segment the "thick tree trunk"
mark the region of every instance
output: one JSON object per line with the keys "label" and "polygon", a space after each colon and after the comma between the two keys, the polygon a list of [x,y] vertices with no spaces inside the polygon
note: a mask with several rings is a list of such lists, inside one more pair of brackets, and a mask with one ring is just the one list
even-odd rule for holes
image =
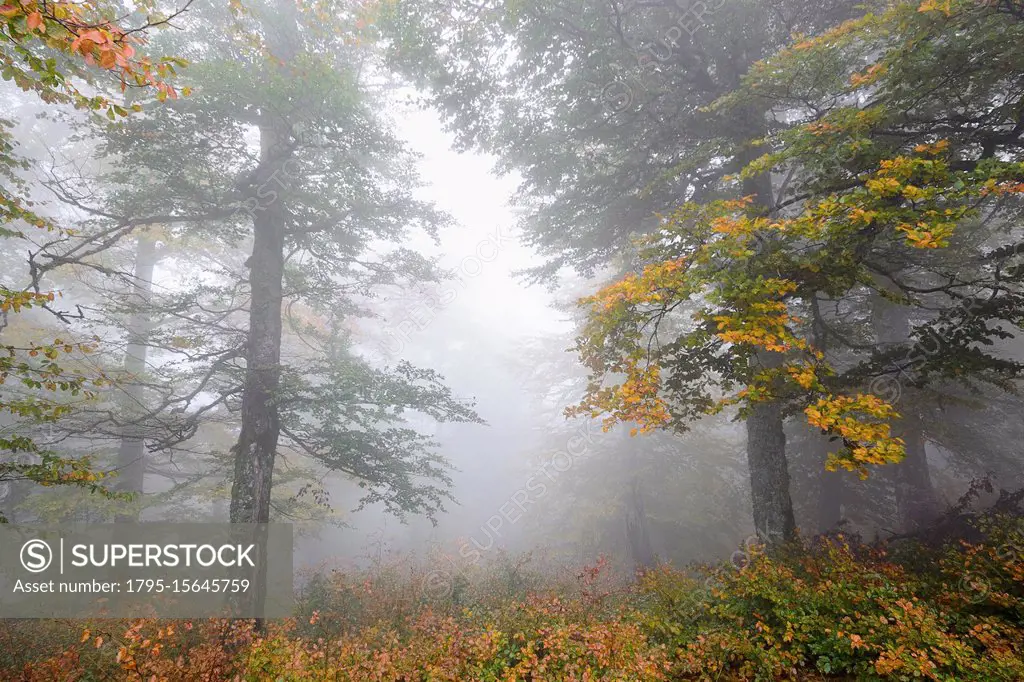
{"label": "thick tree trunk", "polygon": [[[252,181],[252,192],[247,199],[254,226],[253,252],[249,260],[250,316],[246,352],[246,370],[241,411],[242,429],[234,449],[235,463],[229,514],[232,523],[268,523],[274,462],[280,431],[280,421],[276,395],[281,377],[282,307],[284,268],[285,208],[281,193],[287,186],[286,164],[292,157],[294,149],[290,144],[288,113],[276,112],[269,106],[262,111],[259,124],[260,156],[258,171]],[[298,7],[293,3],[253,5],[252,14],[262,25],[267,37],[267,46],[277,61],[277,77],[290,78],[288,71],[301,46],[301,36],[298,29]]]}
{"label": "thick tree trunk", "polygon": [[[844,519],[843,507],[844,503],[845,485],[843,479],[843,471],[829,471],[824,468],[824,457],[821,458],[822,465],[819,476],[819,492],[817,512],[817,521],[818,531],[823,533],[833,531],[840,527]],[[828,448],[820,448],[824,454],[828,452]]]}
{"label": "thick tree trunk", "polygon": [[[782,408],[776,401],[754,403],[746,422],[748,467],[750,476],[754,526],[759,539],[770,548],[794,540],[796,535],[796,526],[791,497]],[[773,201],[771,177],[766,174],[743,181],[743,190],[745,195],[754,197],[754,206],[762,208],[771,208]],[[768,368],[780,366],[784,359],[781,354],[768,351],[759,351],[752,362],[759,367]],[[757,156],[756,150],[751,150],[740,157],[745,164]]]}
{"label": "thick tree trunk", "polygon": [[786,452],[786,442],[780,405],[776,402],[762,402],[754,405],[746,421],[747,431],[747,452],[755,530],[760,540],[770,547],[791,541],[795,538],[795,520],[790,493],[790,482]]}
{"label": "thick tree trunk", "polygon": [[897,433],[905,440],[906,458],[895,467],[895,487],[897,511],[900,527],[904,532],[916,530],[928,525],[940,516],[941,508],[930,475],[921,423],[915,415],[908,415]]}
{"label": "thick tree trunk", "polygon": [[[272,183],[282,181],[281,172],[286,155],[281,123],[268,118],[260,127],[261,163],[267,171],[257,181],[256,197],[259,202],[254,211],[254,241],[250,261],[250,314],[246,353],[246,365],[241,412],[241,431],[234,449],[234,472],[229,511],[230,523],[256,524],[249,539],[256,544],[256,567],[253,576],[254,590],[242,597],[239,605],[254,614],[262,613],[266,600],[267,572],[267,526],[269,522],[273,473],[280,430],[278,400],[281,372],[282,317],[285,220],[282,203],[276,192],[262,191]],[[256,617],[256,630],[262,632],[265,628],[264,619]]]}
{"label": "thick tree trunk", "polygon": [[[894,425],[893,434],[905,441],[906,458],[894,466],[895,491],[898,520],[901,531],[911,531],[925,525],[939,516],[940,506],[931,481],[926,454],[922,425],[915,413],[916,407],[912,402],[913,394],[903,381],[903,393],[897,411],[903,415],[901,421]],[[894,344],[905,344],[909,338],[911,329],[907,307],[896,305],[875,293],[872,303],[872,316],[877,340],[883,350]]]}
{"label": "thick tree trunk", "polygon": [[[124,398],[126,424],[123,429],[117,459],[118,476],[115,487],[116,491],[132,493],[140,497],[144,492],[144,478],[146,463],[143,429],[131,417],[145,412],[145,390],[138,378],[145,374],[149,336],[152,329],[148,310],[151,300],[153,275],[157,258],[156,239],[149,233],[140,233],[137,243],[132,298],[133,311],[128,324],[128,342],[123,363],[124,372],[132,378],[125,389]],[[127,508],[116,516],[117,522],[132,522],[138,520],[138,507]]]}
{"label": "thick tree trunk", "polygon": [[[244,597],[253,612],[262,613],[266,598],[267,574],[266,526],[269,522],[273,474],[280,431],[279,395],[281,372],[282,316],[286,219],[285,202],[281,195],[288,185],[287,163],[295,154],[291,142],[289,114],[267,106],[261,110],[259,127],[260,143],[260,163],[252,182],[253,192],[247,199],[253,216],[254,238],[252,254],[249,260],[250,315],[246,349],[246,369],[241,410],[242,429],[233,451],[235,462],[229,513],[231,523],[262,524],[253,529],[252,540],[257,546],[256,568],[253,577],[256,589]],[[268,4],[253,8],[253,14],[263,26],[271,52],[277,60],[277,77],[288,80],[293,61],[302,44],[298,24],[298,6],[293,3]],[[264,631],[264,620],[257,616],[256,629]]]}

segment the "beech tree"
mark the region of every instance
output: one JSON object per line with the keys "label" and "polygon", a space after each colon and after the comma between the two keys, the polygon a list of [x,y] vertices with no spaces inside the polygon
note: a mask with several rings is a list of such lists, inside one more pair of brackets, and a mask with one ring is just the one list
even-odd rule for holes
{"label": "beech tree", "polygon": [[[919,422],[913,417],[903,420],[899,437],[890,427],[900,417],[893,402],[864,389],[869,380],[889,374],[915,388],[987,381],[1010,388],[1022,365],[986,348],[1015,334],[1021,320],[1018,201],[1021,192],[1019,70],[1010,37],[1022,28],[990,8],[972,3],[936,5],[902,4],[799,42],[750,70],[743,87],[715,105],[723,110],[761,98],[788,111],[803,103],[806,118],[766,139],[767,153],[744,168],[733,183],[775,170],[792,178],[774,203],[775,211],[753,212],[754,198],[683,206],[665,219],[661,233],[647,238],[649,265],[587,300],[592,320],[578,347],[596,377],[580,409],[653,428],[738,404],[747,415],[768,401],[802,413],[811,426],[829,434],[836,444],[825,465],[867,475],[869,467],[902,461],[912,440],[918,457],[923,457]],[[873,292],[876,309],[887,315],[893,304],[901,320],[875,319],[883,343],[840,371],[813,342],[812,325],[804,322],[817,296],[853,301],[863,291]],[[919,460],[897,479],[896,497],[901,517],[918,524],[929,514],[927,467]],[[698,301],[683,334],[660,337],[661,322],[687,301]],[[983,92],[970,112],[957,106],[954,91]],[[762,351],[780,354],[781,363],[751,365],[750,358]],[[604,385],[608,374],[625,376],[621,382]],[[906,314],[923,318],[911,330]],[[990,58],[977,61],[964,57],[981,53]]]}
{"label": "beech tree", "polygon": [[170,242],[191,243],[167,262],[192,275],[187,258],[199,258],[204,243],[223,255],[208,276],[183,277],[145,306],[149,316],[162,321],[142,343],[167,358],[177,356],[185,374],[165,374],[163,394],[144,411],[152,426],[166,431],[142,434],[153,452],[184,444],[210,418],[237,419],[242,431],[233,449],[234,468],[230,515],[235,522],[266,522],[270,517],[271,483],[279,453],[289,458],[292,473],[298,460],[351,478],[364,492],[359,505],[380,504],[395,514],[437,514],[449,498],[447,464],[435,451],[435,443],[406,424],[405,413],[419,412],[441,421],[480,421],[467,402],[454,396],[437,373],[405,364],[375,368],[355,351],[348,329],[353,318],[373,315],[373,297],[381,288],[443,279],[447,274],[400,242],[415,231],[432,237],[449,219],[410,194],[417,183],[410,155],[378,112],[370,47],[358,37],[359,5],[309,8],[250,3],[235,12],[215,5],[195,5],[183,24],[189,37],[168,36],[168,46],[192,62],[179,81],[185,97],[99,131],[100,150],[111,166],[98,183],[107,198],[102,205],[54,184],[61,197],[94,217],[94,235],[108,231],[115,240],[137,235],[140,243],[157,224]]}
{"label": "beech tree", "polygon": [[[848,376],[849,381],[902,386],[900,407],[907,459],[896,468],[896,496],[903,527],[919,525],[936,514],[923,441],[942,442],[935,427],[942,422],[941,405],[985,390],[978,382],[1010,390],[1019,369],[998,347],[1016,334],[1019,299],[1015,245],[1019,238],[1015,178],[1019,177],[1020,114],[1018,109],[1020,64],[1003,56],[1004,40],[1013,38],[1020,24],[994,6],[971,4],[925,4],[909,4],[841,26],[821,39],[802,41],[750,76],[746,93],[795,108],[796,103],[814,103],[798,115],[804,124],[779,141],[794,162],[780,165],[796,171],[787,204],[799,207],[832,191],[851,206],[859,202],[857,179],[870,192],[883,193],[887,211],[861,206],[862,231],[877,239],[860,242],[856,254],[864,269],[857,274],[873,305],[876,346]],[[956,92],[980,92],[978,99],[954,104]],[[906,240],[884,239],[887,219]],[[980,64],[962,62],[978,54],[990,55],[993,61]],[[834,148],[821,144],[828,140],[841,142]],[[785,86],[775,77],[792,79]]]}

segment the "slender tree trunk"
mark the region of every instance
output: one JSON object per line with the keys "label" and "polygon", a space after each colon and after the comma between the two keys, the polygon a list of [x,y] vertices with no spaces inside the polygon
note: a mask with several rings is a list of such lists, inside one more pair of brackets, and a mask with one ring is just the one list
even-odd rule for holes
{"label": "slender tree trunk", "polygon": [[[151,301],[153,275],[157,258],[156,240],[151,234],[144,232],[139,235],[136,250],[132,299],[133,310],[128,325],[128,342],[123,363],[124,372],[131,378],[124,392],[125,414],[126,424],[123,429],[117,459],[118,476],[115,487],[116,491],[132,493],[141,496],[144,492],[144,478],[146,463],[143,429],[131,417],[145,412],[145,391],[139,378],[145,373],[149,336],[152,329],[148,311]],[[132,506],[127,508],[115,517],[118,522],[138,521],[138,507]]]}
{"label": "slender tree trunk", "polygon": [[[30,496],[34,485],[32,481],[19,479],[4,481],[0,479],[0,519],[5,519],[10,523],[23,523],[29,520],[27,514],[23,514],[17,507],[24,503]],[[8,464],[30,465],[39,458],[26,453],[17,453],[9,452],[0,457],[0,462]],[[0,412],[0,432],[9,435],[20,426],[18,420],[11,414],[7,412]],[[0,334],[3,330],[4,325],[0,324]],[[0,315],[1,324],[4,316]],[[6,493],[1,492],[6,488]]]}
{"label": "slender tree trunk", "polygon": [[844,519],[843,509],[845,493],[845,485],[842,470],[830,471],[824,468],[825,457],[830,450],[828,443],[825,439],[820,439],[820,444],[816,442],[816,450],[821,456],[815,459],[821,466],[819,476],[819,491],[817,511],[817,524],[819,532],[827,532],[835,530],[840,527]]}
{"label": "slender tree trunk", "polygon": [[[812,437],[810,454],[819,467],[819,480],[817,514],[817,527],[819,532],[828,532],[836,529],[843,523],[844,485],[843,470],[831,471],[825,468],[825,463],[833,445],[826,437],[815,434]],[[819,303],[819,294],[816,293],[811,302],[813,318],[812,323],[812,341],[815,348],[822,353],[827,353],[828,347],[825,321]]]}
{"label": "slender tree trunk", "polygon": [[[904,439],[906,456],[903,461],[894,465],[893,471],[898,522],[902,531],[911,531],[924,525],[938,517],[940,508],[931,479],[926,454],[922,425],[914,412],[916,408],[912,400],[913,394],[904,381],[900,404],[897,409],[903,416],[900,422],[894,425],[893,434]],[[895,344],[905,344],[909,338],[911,329],[907,307],[896,305],[875,293],[872,302],[872,316],[877,340],[882,348]]]}
{"label": "slender tree trunk", "polygon": [[656,559],[650,539],[648,519],[645,510],[642,490],[639,482],[635,476],[630,483],[628,506],[626,516],[626,531],[630,546],[630,552],[633,563],[636,570],[642,572],[649,570],[656,565]]}
{"label": "slender tree trunk", "polygon": [[640,479],[638,452],[639,444],[626,433],[627,464],[630,470],[628,474],[629,485],[625,502],[625,529],[631,557],[636,570],[640,572],[647,571],[656,565],[656,557],[651,543],[648,519],[645,508],[642,485]]}
{"label": "slender tree trunk", "polygon": [[[22,513],[18,507],[26,501],[30,496],[33,483],[25,480],[14,480],[7,483],[7,492],[0,503],[0,518],[4,518],[10,523],[25,523],[28,519],[28,515]],[[29,456],[23,455],[14,459],[21,464],[30,464]]]}
{"label": "slender tree trunk", "polygon": [[[235,462],[230,509],[231,523],[268,523],[270,499],[273,470],[280,428],[279,413],[275,395],[279,387],[281,371],[280,359],[282,332],[282,296],[284,261],[284,214],[276,193],[263,191],[254,212],[254,242],[250,261],[250,315],[246,357],[247,362],[241,411],[242,429],[234,450]],[[269,170],[263,182],[267,182],[283,166],[283,137],[279,132],[281,124],[268,118],[260,127],[261,153],[260,162]]]}

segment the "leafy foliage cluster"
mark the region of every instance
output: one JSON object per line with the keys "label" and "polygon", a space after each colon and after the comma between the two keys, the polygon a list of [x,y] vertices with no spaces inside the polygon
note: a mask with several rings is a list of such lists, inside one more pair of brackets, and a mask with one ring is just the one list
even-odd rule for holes
{"label": "leafy foliage cluster", "polygon": [[[932,84],[943,79],[921,60],[951,61],[970,40],[996,60],[1008,35],[1020,36],[1021,27],[968,2],[941,6],[904,4],[851,21],[811,39],[799,40],[772,58],[752,65],[743,86],[710,106],[724,115],[755,100],[787,113],[803,102],[811,113],[753,143],[770,150],[722,182],[735,187],[773,171],[790,177],[767,208],[753,205],[753,198],[685,203],[641,241],[641,260],[650,264],[582,300],[591,314],[577,347],[593,376],[586,398],[568,413],[605,417],[607,426],[631,420],[643,431],[668,424],[683,428],[695,417],[730,405],[774,401],[804,413],[808,424],[843,444],[826,465],[867,475],[868,467],[903,460],[903,441],[892,434],[888,423],[901,416],[884,398],[861,391],[864,376],[884,371],[885,359],[876,357],[841,373],[820,348],[811,303],[817,296],[854,301],[867,289],[907,307],[931,308],[937,294],[947,296],[939,309],[946,333],[942,348],[913,370],[912,381],[1017,374],[1017,364],[979,349],[1001,335],[996,319],[1015,326],[1020,320],[1019,196],[1024,190],[1024,170],[1013,134],[1000,131],[1019,117],[1019,110],[1004,112],[978,94],[979,124],[971,128],[941,121],[947,113]],[[1020,74],[1015,55],[959,70],[956,77],[983,90],[999,90],[1001,79]],[[976,237],[979,223],[992,221],[986,246],[967,256],[971,276],[950,270],[950,257],[937,253]],[[879,280],[894,278],[899,292],[893,294]],[[765,352],[782,356],[774,364],[762,362]]]}
{"label": "leafy foliage cluster", "polygon": [[[127,28],[111,18],[114,10],[104,2],[25,2],[0,5],[0,75],[26,92],[32,92],[47,105],[67,105],[86,111],[105,111],[110,120],[129,115],[129,110],[113,102],[105,92],[112,79],[122,91],[130,87],[154,93],[158,99],[177,98],[178,92],[166,81],[184,61],[173,58],[154,59],[137,51],[146,44],[146,30],[165,23],[170,18],[153,15],[139,26]],[[96,351],[96,345],[60,339],[44,340],[36,338],[23,343],[0,344],[0,384],[17,383],[17,388],[6,387],[0,399],[0,413],[25,421],[53,423],[71,412],[77,403],[95,398],[99,388],[109,383],[102,373],[85,373],[58,361],[62,355],[86,355]],[[111,497],[104,480],[110,473],[96,468],[89,457],[66,457],[41,446],[24,432],[0,436],[0,449],[11,454],[0,461],[0,482],[31,481],[45,486],[62,485],[78,486]],[[28,230],[42,230],[63,239],[75,234],[37,210],[22,172],[31,166],[19,153],[13,122],[0,117],[0,175],[4,181],[0,191],[0,238],[25,239]],[[32,267],[29,286],[15,289],[0,283],[0,331],[9,325],[9,317],[37,307],[66,320],[64,313],[49,307],[63,292],[42,289],[40,273]]]}
{"label": "leafy foliage cluster", "polygon": [[[264,346],[249,315],[256,293],[278,289],[277,308],[265,317],[281,330],[285,361],[271,363],[276,384],[271,404],[281,415],[274,512],[286,516],[323,514],[330,504],[323,480],[333,474],[363,493],[350,506],[378,505],[393,513],[437,515],[451,499],[448,462],[436,452],[437,443],[412,425],[416,418],[481,423],[479,416],[432,371],[405,364],[380,368],[363,356],[351,334],[355,318],[376,316],[374,301],[384,290],[447,277],[434,262],[400,243],[417,230],[433,239],[451,218],[413,196],[416,157],[394,133],[371,75],[372,51],[361,38],[362,3],[315,3],[291,8],[273,3],[193,3],[183,0],[168,17],[153,3],[138,3],[128,15],[112,2],[21,2],[1,6],[4,77],[42,100],[41,117],[68,119],[75,135],[44,150],[55,159],[85,148],[88,161],[45,165],[21,156],[26,119],[0,122],[0,236],[30,243],[25,284],[12,275],[0,288],[6,358],[0,359],[0,408],[12,418],[0,440],[0,484],[77,483],[109,496],[102,479],[121,472],[117,487],[140,502],[129,510],[69,495],[46,518],[69,518],[77,508],[100,517],[134,518],[143,507],[191,502],[190,516],[207,506],[228,473],[230,438],[254,363],[251,349]],[[281,232],[278,281],[264,267],[250,266],[255,221]],[[8,316],[40,308],[69,329],[52,343],[28,319],[7,325]],[[41,518],[38,496],[9,492],[2,502],[22,518]],[[31,437],[41,422],[49,426],[59,457]],[[171,492],[151,496],[153,474],[172,481]],[[45,191],[58,201],[44,207],[36,197]],[[179,55],[157,60],[142,49]],[[266,138],[253,145],[254,129]]]}

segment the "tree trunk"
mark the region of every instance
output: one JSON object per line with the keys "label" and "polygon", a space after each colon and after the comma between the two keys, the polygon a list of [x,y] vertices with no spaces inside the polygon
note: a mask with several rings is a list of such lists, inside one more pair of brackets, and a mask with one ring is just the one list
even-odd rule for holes
{"label": "tree trunk", "polygon": [[[818,532],[825,533],[838,529],[844,518],[843,511],[845,483],[843,470],[830,471],[824,467],[833,444],[825,437],[814,434],[810,444],[810,455],[819,466],[819,493],[816,518]],[[812,341],[815,348],[824,354],[828,351],[827,337],[824,316],[819,303],[820,294],[816,293],[811,302],[813,315],[812,324]]]}
{"label": "tree trunk", "polygon": [[844,470],[830,471],[824,468],[824,454],[831,450],[823,446],[819,479],[819,493],[817,509],[817,524],[819,533],[827,533],[839,529],[845,520],[844,509],[846,490],[844,479]]}
{"label": "tree trunk", "polygon": [[[250,316],[246,353],[246,366],[241,413],[242,429],[234,449],[235,467],[229,514],[232,523],[268,523],[274,462],[280,431],[280,420],[276,393],[280,385],[285,231],[285,203],[280,194],[286,187],[285,163],[293,156],[294,148],[289,145],[291,127],[287,112],[275,112],[271,106],[261,110],[259,127],[260,141],[260,159],[258,171],[252,183],[253,191],[246,201],[253,206],[254,239],[252,255],[249,260]],[[262,24],[270,51],[276,59],[277,78],[287,79],[302,41],[298,28],[298,7],[293,3],[253,5],[252,14]]]}
{"label": "tree trunk", "polygon": [[[126,423],[123,428],[117,459],[118,475],[115,486],[116,491],[132,493],[140,497],[144,492],[144,477],[146,465],[143,429],[132,417],[145,412],[145,390],[139,378],[145,373],[151,323],[149,317],[149,307],[151,302],[153,273],[157,259],[156,240],[151,234],[143,232],[138,238],[135,262],[132,298],[133,309],[128,324],[128,342],[123,363],[124,372],[130,378],[124,393],[124,416]],[[138,507],[133,505],[116,514],[115,520],[119,522],[133,522],[138,520]]]}
{"label": "tree trunk", "polygon": [[755,530],[760,540],[770,547],[791,541],[795,538],[795,520],[790,493],[790,480],[786,455],[786,443],[780,405],[776,402],[769,401],[754,404],[746,421],[747,431],[747,452]]}
{"label": "tree trunk", "polygon": [[649,570],[656,565],[656,559],[650,539],[648,521],[645,510],[641,486],[634,476],[630,483],[629,498],[627,502],[626,523],[626,531],[630,547],[630,555],[636,570],[642,572]]}
{"label": "tree trunk", "polygon": [[[281,372],[282,317],[286,210],[281,193],[287,188],[288,178],[285,165],[294,155],[290,132],[289,112],[279,112],[268,106],[261,109],[259,121],[260,159],[247,202],[252,208],[254,238],[252,254],[249,260],[250,316],[246,347],[246,365],[241,411],[242,429],[233,451],[235,462],[229,513],[231,523],[261,524],[251,531],[257,554],[253,578],[255,589],[243,598],[255,614],[262,613],[266,598],[267,576],[267,526],[269,522],[273,473],[280,430],[279,395]],[[298,25],[298,7],[295,3],[268,4],[252,7],[252,15],[262,23],[270,51],[276,59],[277,78],[288,79],[294,59],[302,43]],[[257,615],[255,628],[261,633],[265,628],[265,621]]]}
{"label": "tree trunk", "polygon": [[251,577],[255,589],[240,598],[239,606],[256,615],[256,631],[265,631],[265,621],[260,617],[266,601],[267,573],[267,526],[269,522],[273,473],[280,430],[278,400],[281,372],[282,317],[285,221],[283,206],[276,192],[263,191],[279,174],[287,157],[281,123],[266,115],[259,129],[261,146],[260,162],[267,171],[257,180],[253,251],[249,261],[250,313],[246,352],[246,365],[241,412],[241,431],[234,449],[234,473],[229,511],[230,523],[261,524],[252,529],[250,540],[256,545],[255,571]]}
{"label": "tree trunk", "polygon": [[[754,527],[759,539],[770,548],[794,540],[796,536],[796,527],[790,491],[786,444],[781,406],[775,401],[755,402],[746,421],[748,466],[750,477]],[[772,182],[768,174],[746,179],[743,183],[743,193],[754,198],[754,208],[771,208],[773,201]],[[753,361],[756,366],[765,368],[778,367],[784,359],[781,353],[759,350]],[[754,148],[739,156],[744,165],[758,155]]]}
{"label": "tree trunk", "polygon": [[630,436],[624,431],[626,439],[627,459],[630,470],[628,474],[629,486],[625,503],[625,529],[631,557],[635,569],[640,573],[655,567],[657,560],[651,543],[648,519],[645,508],[639,469],[638,452],[639,447],[635,438]]}
{"label": "tree trunk", "polygon": [[[7,492],[0,502],[0,519],[5,519],[10,523],[26,523],[29,519],[29,514],[24,514],[17,508],[28,499],[32,491],[32,482],[25,480],[11,480],[6,483]],[[19,464],[27,464],[32,463],[27,455],[22,455],[14,458]]]}
{"label": "tree trunk", "polygon": [[[901,382],[903,389],[897,409],[903,416],[900,422],[894,425],[893,434],[905,441],[906,459],[894,465],[895,492],[898,521],[901,531],[913,531],[938,517],[940,507],[931,481],[926,454],[922,425],[915,413],[917,406],[913,404],[913,394],[905,382]],[[872,319],[877,340],[883,351],[889,346],[906,343],[910,336],[911,328],[907,308],[888,301],[879,294],[874,294],[872,301]]]}
{"label": "tree trunk", "polygon": [[[246,354],[246,367],[241,412],[242,428],[234,451],[235,463],[229,517],[232,523],[268,523],[273,469],[280,428],[279,414],[275,394],[279,387],[281,371],[280,360],[282,333],[282,298],[284,259],[284,214],[276,192],[260,192],[262,185],[256,190],[257,204],[254,210],[254,242],[250,262],[250,315]],[[269,181],[282,166],[285,137],[279,133],[281,124],[266,117],[260,128],[261,151],[260,162],[268,171],[263,182]]]}
{"label": "tree trunk", "polygon": [[925,440],[920,421],[916,415],[909,415],[903,419],[902,427],[897,434],[905,440],[906,458],[895,467],[895,485],[897,512],[901,529],[905,532],[923,528],[940,516],[940,505],[932,483],[926,453]]}

